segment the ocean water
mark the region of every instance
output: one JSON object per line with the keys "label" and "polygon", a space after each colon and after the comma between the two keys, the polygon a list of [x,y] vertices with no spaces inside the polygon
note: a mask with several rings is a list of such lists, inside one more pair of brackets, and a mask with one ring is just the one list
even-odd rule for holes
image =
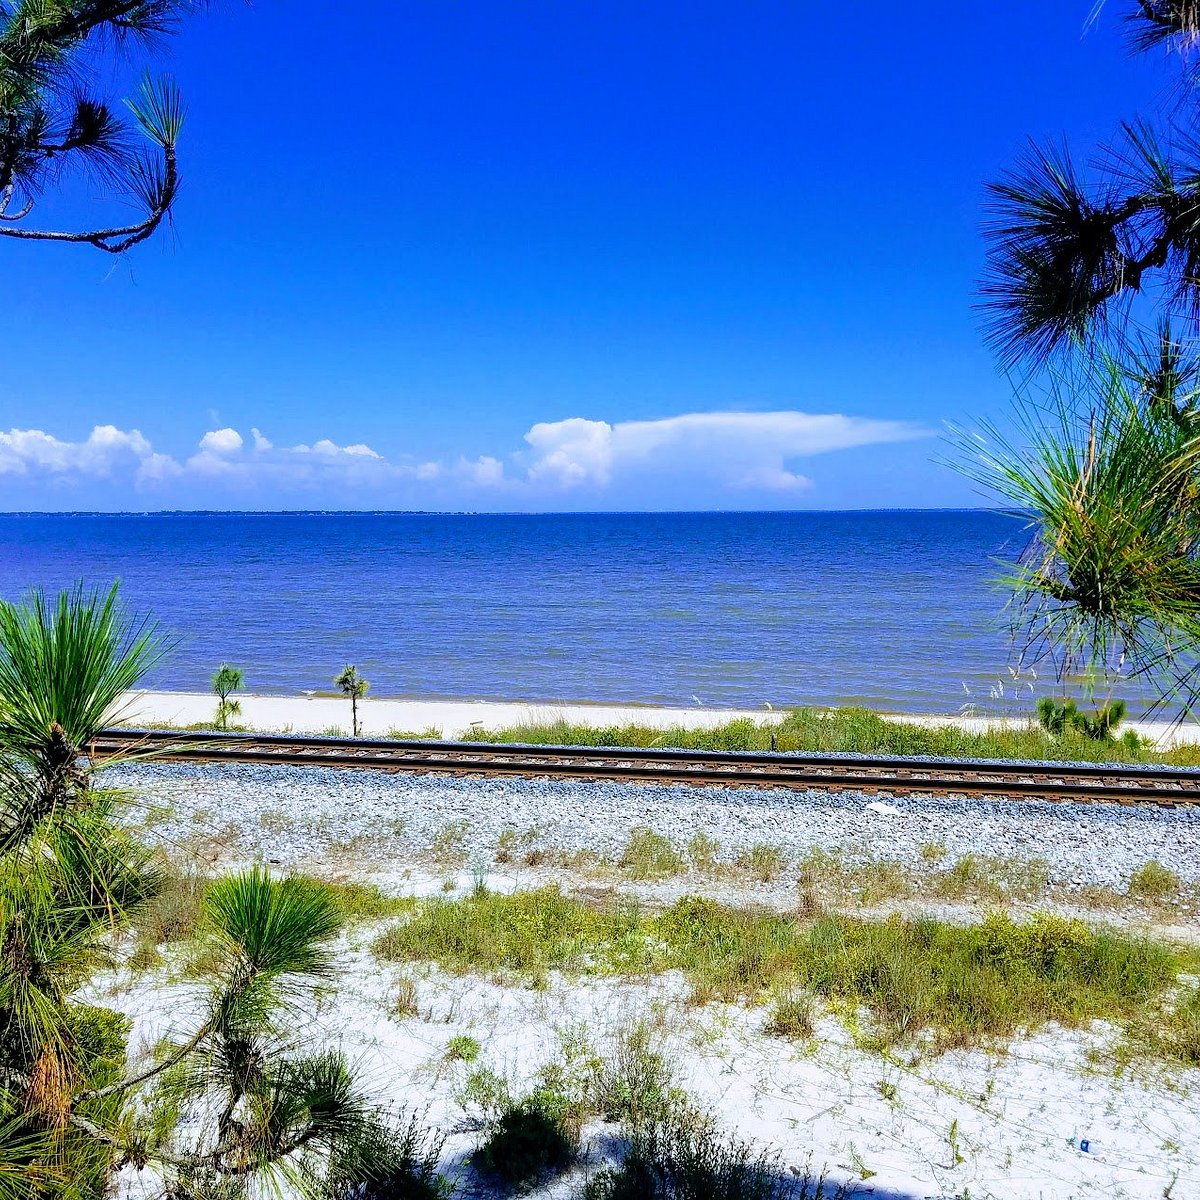
{"label": "ocean water", "polygon": [[200,690],[222,660],[243,667],[249,690],[282,693],[327,689],[344,663],[355,662],[376,695],[750,706],[851,703],[908,711],[1012,710],[1012,647],[996,577],[1027,539],[1021,522],[996,513],[950,512],[550,515],[236,514],[0,516],[0,595],[12,599],[34,586],[57,590],[80,580],[101,587],[118,578],[130,607],[153,615],[178,644],[148,682],[157,687]]}

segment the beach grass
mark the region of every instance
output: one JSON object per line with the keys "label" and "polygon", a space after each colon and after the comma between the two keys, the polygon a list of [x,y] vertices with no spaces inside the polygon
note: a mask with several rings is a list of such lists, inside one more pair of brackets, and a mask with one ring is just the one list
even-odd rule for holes
{"label": "beach grass", "polygon": [[[1198,954],[1160,940],[1042,913],[1020,922],[998,913],[970,925],[925,918],[866,919],[828,912],[805,917],[727,906],[709,899],[689,896],[660,911],[648,911],[621,899],[591,904],[550,887],[504,895],[482,890],[460,899],[438,898],[420,902],[409,917],[383,932],[372,945],[378,957],[396,961],[430,961],[451,972],[513,977],[544,986],[551,972],[641,977],[677,969],[690,981],[693,1002],[762,1003],[801,996],[816,998],[833,1010],[870,1013],[871,1037],[884,1047],[930,1033],[937,1048],[983,1044],[1052,1022],[1076,1028],[1098,1019],[1128,1023],[1167,1003],[1181,972],[1196,969]],[[1190,1012],[1180,1014],[1178,1044],[1189,1044]],[[799,1028],[795,1011],[779,1012],[781,1027]]]}
{"label": "beach grass", "polygon": [[750,718],[737,719],[707,729],[659,728],[636,724],[593,726],[561,721],[490,729],[476,726],[463,735],[464,740],[481,742],[693,749],[697,750],[813,752],[1062,761],[1151,762],[1185,766],[1200,765],[1200,745],[1184,745],[1159,753],[1143,743],[1125,739],[1098,741],[1069,730],[1058,736],[1049,735],[1032,717],[1027,723],[974,731],[948,725],[932,727],[895,720],[863,708],[850,707],[831,709],[796,708],[775,724],[761,724]]}

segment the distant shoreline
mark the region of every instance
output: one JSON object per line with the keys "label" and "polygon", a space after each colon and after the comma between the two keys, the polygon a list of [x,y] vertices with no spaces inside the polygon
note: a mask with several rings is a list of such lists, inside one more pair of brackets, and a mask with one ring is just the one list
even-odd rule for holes
{"label": "distant shoreline", "polygon": [[[359,718],[364,736],[387,736],[401,732],[455,739],[475,728],[502,729],[560,721],[597,727],[633,724],[659,729],[673,728],[706,729],[744,718],[766,725],[781,721],[789,709],[689,708],[626,703],[569,703],[415,698],[397,699],[367,697],[359,702]],[[321,733],[335,729],[350,732],[350,705],[343,697],[314,692],[310,695],[238,694],[241,711],[235,722],[263,732]],[[163,724],[186,726],[211,722],[217,705],[214,695],[204,692],[141,690],[126,693],[114,718],[124,725]],[[1026,724],[1035,717],[997,717],[879,712],[889,720],[928,727],[949,726],[977,732]],[[1131,721],[1121,727],[1133,729],[1162,748],[1181,743],[1200,744],[1200,722],[1176,726],[1168,722]]]}

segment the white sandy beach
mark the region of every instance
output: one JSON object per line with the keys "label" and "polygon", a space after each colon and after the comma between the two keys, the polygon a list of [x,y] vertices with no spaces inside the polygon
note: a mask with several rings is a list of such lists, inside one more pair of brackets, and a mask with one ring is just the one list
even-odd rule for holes
{"label": "white sandy beach", "polygon": [[[648,705],[568,704],[431,699],[366,698],[359,702],[360,723],[364,736],[382,736],[402,731],[457,739],[474,727],[494,729],[562,721],[600,727],[634,723],[655,728],[709,728],[736,719],[751,719],[765,724],[782,720],[784,709],[758,709],[657,707]],[[315,733],[351,730],[349,701],[335,696],[238,694],[241,711],[235,722],[261,732]],[[141,690],[127,693],[112,720],[126,725],[151,724],[194,725],[212,721],[216,700],[210,693]],[[892,714],[890,719],[928,726],[951,725],[974,731],[1022,723],[1033,718],[911,714]],[[1174,744],[1200,742],[1200,724],[1173,725],[1165,722],[1131,722],[1122,728],[1132,728],[1164,749]]]}

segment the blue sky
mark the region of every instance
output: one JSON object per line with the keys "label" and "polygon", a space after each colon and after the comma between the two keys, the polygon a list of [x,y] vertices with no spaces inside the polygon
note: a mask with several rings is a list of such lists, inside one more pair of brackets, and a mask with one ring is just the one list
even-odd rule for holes
{"label": "blue sky", "polygon": [[[92,249],[0,241],[7,310],[1,338],[0,509],[367,508],[506,510],[936,507],[979,504],[975,487],[939,464],[943,424],[1004,412],[1011,390],[982,344],[971,295],[982,265],[982,186],[1012,161],[1028,137],[1065,137],[1082,151],[1161,99],[1171,69],[1126,55],[1117,0],[1084,32],[1092,0],[914,5],[482,2],[473,0],[347,6],[310,0],[260,0],[252,7],[228,2],[191,22],[156,64],[176,76],[190,105],[181,151],[185,180],[173,230],[116,261]],[[72,224],[125,211],[76,188],[42,204],[45,221]]]}

